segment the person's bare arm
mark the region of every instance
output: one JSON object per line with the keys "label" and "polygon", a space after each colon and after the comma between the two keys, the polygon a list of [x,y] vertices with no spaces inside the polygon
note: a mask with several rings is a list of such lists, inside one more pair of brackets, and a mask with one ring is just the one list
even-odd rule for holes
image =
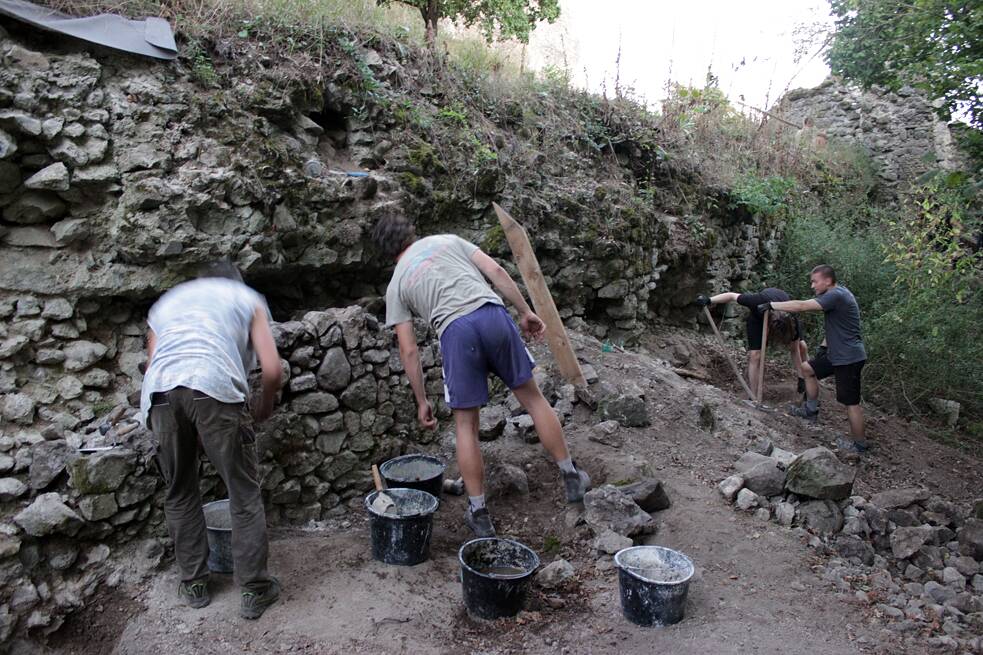
{"label": "person's bare arm", "polygon": [[260,363],[262,379],[262,389],[259,401],[253,408],[254,418],[258,421],[262,421],[269,417],[272,413],[276,395],[282,384],[282,373],[280,359],[267,317],[266,310],[261,307],[257,307],[254,313],[250,329],[250,337],[253,349]]}
{"label": "person's bare arm", "polygon": [[734,302],[736,302],[740,294],[732,292],[724,292],[710,297],[711,304],[728,304]]}
{"label": "person's bare arm", "polygon": [[544,322],[532,311],[515,282],[504,268],[492,258],[479,249],[474,252],[471,257],[472,262],[503,296],[509,302],[518,309],[520,327],[525,334],[535,339],[540,337],[545,333],[546,327]]}
{"label": "person's bare arm", "polygon": [[146,340],[147,357],[144,371],[150,367],[156,345],[156,334],[152,329],[148,329]]}
{"label": "person's bare arm", "polygon": [[432,407],[426,396],[425,385],[420,356],[412,321],[395,324],[394,329],[397,336],[400,358],[402,362],[417,404],[419,423],[426,429],[434,429],[436,425],[436,420],[433,415]]}
{"label": "person's bare arm", "polygon": [[814,299],[808,300],[795,300],[778,302],[764,303],[770,305],[770,309],[795,313],[815,311],[823,311],[822,306]]}

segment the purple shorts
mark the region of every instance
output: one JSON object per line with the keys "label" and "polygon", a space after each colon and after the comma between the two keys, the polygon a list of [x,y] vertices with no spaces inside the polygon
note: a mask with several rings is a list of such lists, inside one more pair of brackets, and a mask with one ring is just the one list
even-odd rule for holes
{"label": "purple shorts", "polygon": [[488,303],[476,310],[451,322],[441,336],[440,343],[443,365],[445,400],[450,408],[457,409],[479,407],[487,403],[489,397],[487,376],[489,372],[494,373],[512,390],[532,379],[535,363],[524,343],[515,324],[504,307],[493,303]]}

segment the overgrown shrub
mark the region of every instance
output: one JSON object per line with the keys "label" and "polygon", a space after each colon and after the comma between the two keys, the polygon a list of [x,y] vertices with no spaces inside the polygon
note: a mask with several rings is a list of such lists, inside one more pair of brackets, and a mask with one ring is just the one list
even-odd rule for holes
{"label": "overgrown shrub", "polygon": [[[801,206],[787,228],[779,264],[777,284],[798,298],[810,298],[809,271],[821,262],[835,267],[840,282],[855,294],[861,309],[864,339],[869,358],[864,374],[868,397],[892,407],[917,414],[925,410],[927,399],[938,396],[961,402],[967,427],[983,418],[983,342],[978,337],[983,320],[983,268],[980,254],[965,236],[981,229],[977,218],[972,218],[969,204],[956,190],[948,188],[938,178],[913,191],[891,215],[869,206],[856,207],[852,196],[826,197],[825,202]],[[806,320],[810,345],[822,340],[822,316],[814,315]]]}

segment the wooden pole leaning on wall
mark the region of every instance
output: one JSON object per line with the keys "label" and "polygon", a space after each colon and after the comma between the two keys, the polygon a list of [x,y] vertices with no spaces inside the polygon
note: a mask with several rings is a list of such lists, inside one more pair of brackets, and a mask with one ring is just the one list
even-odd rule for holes
{"label": "wooden pole leaning on wall", "polygon": [[502,208],[496,203],[492,203],[512,252],[517,266],[530,297],[535,313],[545,322],[547,343],[555,359],[561,375],[565,380],[579,388],[586,388],[587,383],[576,356],[571,346],[551,293],[548,288],[525,229]]}
{"label": "wooden pole leaning on wall", "polygon": [[763,318],[761,353],[757,378],[757,402],[762,404],[763,394],[764,374],[767,350],[767,342],[769,330],[770,315],[770,311],[765,310]]}

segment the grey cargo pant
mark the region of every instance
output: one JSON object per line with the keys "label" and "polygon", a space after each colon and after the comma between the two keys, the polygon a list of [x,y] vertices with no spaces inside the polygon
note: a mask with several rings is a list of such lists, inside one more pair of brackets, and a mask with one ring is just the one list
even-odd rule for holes
{"label": "grey cargo pant", "polygon": [[182,582],[208,578],[208,545],[199,487],[199,442],[228,489],[230,500],[233,557],[236,581],[241,587],[262,593],[271,581],[267,572],[268,540],[264,509],[258,479],[254,435],[243,403],[230,404],[218,401],[203,393],[183,387],[153,395],[149,417],[150,428],[158,440],[157,462],[166,486],[164,509],[168,529],[175,546],[175,554]]}

